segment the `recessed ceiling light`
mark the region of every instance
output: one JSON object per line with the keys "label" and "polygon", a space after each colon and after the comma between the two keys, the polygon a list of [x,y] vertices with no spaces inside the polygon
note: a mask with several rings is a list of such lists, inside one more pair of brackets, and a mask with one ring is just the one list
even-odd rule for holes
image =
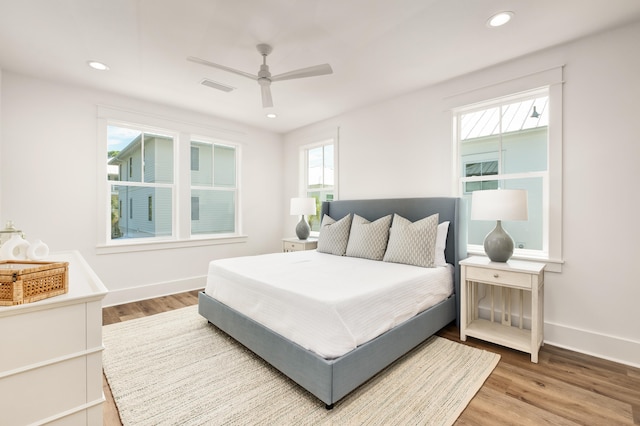
{"label": "recessed ceiling light", "polygon": [[490,17],[487,22],[487,27],[499,27],[507,23],[514,17],[514,13],[510,11],[503,11],[505,12],[500,12]]}
{"label": "recessed ceiling light", "polygon": [[270,113],[266,114],[266,117],[272,119],[276,118],[277,116],[277,114],[273,113]]}
{"label": "recessed ceiling light", "polygon": [[101,62],[95,61],[88,61],[87,63],[89,67],[90,67],[96,70],[104,71],[109,70],[109,67],[105,64]]}

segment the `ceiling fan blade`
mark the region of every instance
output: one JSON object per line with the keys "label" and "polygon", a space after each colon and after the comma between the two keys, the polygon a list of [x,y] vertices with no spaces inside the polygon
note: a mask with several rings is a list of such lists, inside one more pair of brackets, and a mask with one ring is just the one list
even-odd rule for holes
{"label": "ceiling fan blade", "polygon": [[209,66],[240,75],[254,80],[258,80],[258,76],[238,70],[231,68],[202,59],[196,57],[188,56],[187,60],[203,65]]}
{"label": "ceiling fan blade", "polygon": [[268,85],[261,85],[262,102],[263,108],[273,107],[272,94],[271,96],[270,86]]}
{"label": "ceiling fan blade", "polygon": [[300,69],[284,73],[271,77],[271,82],[293,79],[310,77],[331,74],[333,73],[331,66],[328,64],[321,64],[323,65],[318,65]]}

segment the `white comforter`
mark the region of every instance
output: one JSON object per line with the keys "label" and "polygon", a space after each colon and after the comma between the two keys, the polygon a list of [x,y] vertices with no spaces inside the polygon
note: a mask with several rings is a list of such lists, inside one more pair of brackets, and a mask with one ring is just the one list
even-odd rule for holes
{"label": "white comforter", "polygon": [[446,267],[427,268],[320,253],[315,251],[300,251],[215,260],[210,263],[206,289],[207,294],[285,337],[327,359],[339,357],[448,297],[453,291],[453,269],[450,265]]}

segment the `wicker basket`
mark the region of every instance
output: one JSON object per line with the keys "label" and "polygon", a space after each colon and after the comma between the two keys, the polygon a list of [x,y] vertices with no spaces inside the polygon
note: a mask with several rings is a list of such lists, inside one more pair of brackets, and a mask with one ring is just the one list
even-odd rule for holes
{"label": "wicker basket", "polygon": [[0,306],[12,306],[32,302],[67,293],[68,289],[68,262],[13,261],[8,259],[7,261],[0,261]]}

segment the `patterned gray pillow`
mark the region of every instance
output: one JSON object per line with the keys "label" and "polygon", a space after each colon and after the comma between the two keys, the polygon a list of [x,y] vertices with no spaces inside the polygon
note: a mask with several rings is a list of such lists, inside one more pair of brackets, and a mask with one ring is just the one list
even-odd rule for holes
{"label": "patterned gray pillow", "polygon": [[345,255],[348,242],[351,223],[351,215],[348,215],[338,221],[336,221],[328,215],[325,215],[322,220],[318,241],[317,251],[320,252],[337,255]]}
{"label": "patterned gray pillow", "polygon": [[351,228],[346,252],[346,256],[364,258],[375,260],[382,260],[384,256],[389,236],[389,230],[391,223],[392,215],[388,215],[373,222],[371,222],[364,218],[354,214],[352,221]]}
{"label": "patterned gray pillow", "polygon": [[399,215],[395,214],[393,218],[387,250],[384,256],[383,260],[387,262],[401,263],[424,267],[434,267],[434,254],[439,216],[440,215],[436,214],[420,220],[413,223]]}

